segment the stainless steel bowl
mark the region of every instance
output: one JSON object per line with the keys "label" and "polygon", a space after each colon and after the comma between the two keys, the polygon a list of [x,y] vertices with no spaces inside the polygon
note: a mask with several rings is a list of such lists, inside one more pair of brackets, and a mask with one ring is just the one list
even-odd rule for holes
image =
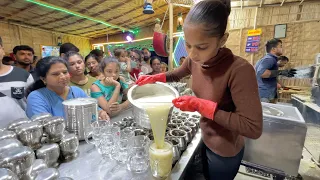
{"label": "stainless steel bowl", "polygon": [[10,138],[8,139],[4,139],[0,140],[0,153],[13,148],[20,147],[22,146],[22,143],[16,139]]}
{"label": "stainless steel bowl", "polygon": [[179,127],[183,125],[183,121],[181,120],[172,120],[171,123],[174,124]]}
{"label": "stainless steel bowl", "polygon": [[186,138],[187,134],[184,130],[178,129],[174,129],[169,132],[169,133],[172,137],[176,137],[179,141],[179,147],[181,151],[182,151],[186,150],[187,146],[187,143]]}
{"label": "stainless steel bowl", "polygon": [[133,119],[130,117],[126,117],[121,120],[126,123],[126,127],[132,126],[131,125],[133,122],[134,124],[134,119]]}
{"label": "stainless steel bowl", "polygon": [[0,168],[0,180],[19,180],[19,179],[16,174],[14,174],[11,170],[4,168]]}
{"label": "stainless steel bowl", "polygon": [[199,115],[192,115],[191,117],[193,118],[200,119],[201,116]]}
{"label": "stainless steel bowl", "polygon": [[132,122],[134,123],[131,123],[130,127],[138,127],[137,123],[136,122]]}
{"label": "stainless steel bowl", "polygon": [[17,127],[21,125],[26,123],[30,123],[31,121],[29,119],[25,118],[20,118],[10,123],[7,129],[15,132]]}
{"label": "stainless steel bowl", "polygon": [[172,164],[175,164],[180,158],[181,152],[179,148],[179,139],[175,137],[166,137],[166,139],[172,143],[173,147],[173,160]]}
{"label": "stainless steel bowl", "polygon": [[60,149],[65,160],[68,161],[69,161],[77,157],[79,153],[78,151],[79,143],[78,137],[74,134],[64,134],[64,136],[62,138],[60,144],[59,142]]}
{"label": "stainless steel bowl", "polygon": [[154,137],[152,133],[151,132],[148,136],[148,137],[152,142],[154,139]]}
{"label": "stainless steel bowl", "polygon": [[57,167],[58,165],[58,163],[57,163],[60,153],[60,149],[58,144],[54,143],[50,144],[44,144],[41,148],[36,151],[36,155],[37,159],[42,159],[46,163],[48,167]]}
{"label": "stainless steel bowl", "polygon": [[189,118],[188,121],[190,121],[196,124],[196,125],[199,130],[200,124],[200,119],[193,118]]}
{"label": "stainless steel bowl", "polygon": [[17,137],[16,133],[10,130],[1,130],[0,133],[0,140],[7,139],[12,139],[13,137],[13,139],[17,138]]}
{"label": "stainless steel bowl", "polygon": [[35,115],[31,117],[31,121],[35,121],[39,122],[43,125],[44,125],[44,121],[49,118],[53,116],[49,113],[41,113],[36,115]]}
{"label": "stainless steel bowl", "polygon": [[45,164],[44,160],[40,159],[36,159],[29,169],[27,171],[23,176],[21,179],[22,180],[34,180],[35,178],[41,170],[48,168],[46,162]]}
{"label": "stainless steel bowl", "polygon": [[188,117],[189,117],[189,114],[187,113],[181,113],[181,116]]}
{"label": "stainless steel bowl", "polygon": [[142,136],[147,136],[148,134],[149,133],[142,129],[136,129],[134,130],[135,136],[144,135]]}
{"label": "stainless steel bowl", "polygon": [[135,120],[139,126],[146,128],[151,129],[149,118],[144,109],[139,102],[139,99],[148,97],[167,96],[172,96],[172,99],[163,99],[166,101],[171,102],[172,100],[173,99],[178,97],[179,95],[178,91],[171,86],[167,84],[159,82],[158,82],[154,84],[148,84],[141,86],[134,85],[134,86],[129,89],[128,94],[128,99],[133,106],[133,113]]}
{"label": "stainless steel bowl", "polygon": [[16,131],[18,136],[18,139],[26,146],[28,146],[32,148],[33,149],[37,149],[41,147],[41,140],[43,133],[43,127],[40,122],[34,122],[36,121],[24,124],[23,124],[17,127]]}
{"label": "stainless steel bowl", "polygon": [[182,115],[176,117],[178,118],[176,119],[184,121],[188,118],[185,116],[180,116]]}
{"label": "stainless steel bowl", "polygon": [[192,129],[190,127],[186,126],[181,126],[177,128],[183,130],[187,133],[186,135],[186,139],[187,143],[190,143],[191,142],[193,137],[192,134]]}
{"label": "stainless steel bowl", "polygon": [[183,125],[191,128],[192,130],[192,136],[193,138],[196,134],[198,129],[197,125],[193,122],[189,121],[187,121],[183,123]]}
{"label": "stainless steel bowl", "polygon": [[46,168],[48,169],[44,169],[39,172],[35,179],[36,180],[56,180],[58,179],[60,175],[58,170],[54,168]]}
{"label": "stainless steel bowl", "polygon": [[48,117],[50,118],[45,118],[47,119],[43,122],[44,126],[44,132],[47,133],[48,137],[48,140],[51,142],[56,142],[60,141],[63,135],[63,133],[65,129],[65,120],[61,117]]}
{"label": "stainless steel bowl", "polygon": [[0,154],[0,167],[9,169],[13,172],[20,178],[25,174],[28,169],[33,163],[35,159],[35,156],[33,151],[31,148],[24,146],[20,146],[22,147],[16,147],[5,151]]}
{"label": "stainless steel bowl", "polygon": [[121,130],[125,128],[126,128],[126,122],[122,121],[116,121],[118,122],[115,122],[114,121],[113,126],[118,127],[120,127]]}
{"label": "stainless steel bowl", "polygon": [[177,124],[169,123],[167,126],[167,128],[171,129],[175,129],[179,127],[178,126]]}

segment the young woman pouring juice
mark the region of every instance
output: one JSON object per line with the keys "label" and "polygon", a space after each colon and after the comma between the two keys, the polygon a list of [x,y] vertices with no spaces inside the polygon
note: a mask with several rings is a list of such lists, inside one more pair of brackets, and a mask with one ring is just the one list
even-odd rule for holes
{"label": "young woman pouring juice", "polygon": [[188,54],[187,58],[180,67],[171,72],[164,73],[151,76],[143,76],[138,79],[137,84],[142,85],[149,83],[153,83],[157,81],[166,82],[178,81],[182,78],[188,75],[192,74],[192,89],[196,96],[183,96],[173,100],[174,106],[184,111],[197,111],[202,115],[200,124],[202,135],[202,139],[205,145],[205,169],[208,173],[209,179],[218,179],[229,180],[234,179],[238,171],[244,151],[244,137],[255,139],[259,138],[262,133],[262,109],[259,97],[256,77],[253,67],[244,59],[233,54],[230,49],[222,48],[226,42],[228,37],[226,30],[228,19],[231,9],[230,0],[205,0],[199,2],[191,9],[186,18],[184,24],[184,28],[185,44]]}

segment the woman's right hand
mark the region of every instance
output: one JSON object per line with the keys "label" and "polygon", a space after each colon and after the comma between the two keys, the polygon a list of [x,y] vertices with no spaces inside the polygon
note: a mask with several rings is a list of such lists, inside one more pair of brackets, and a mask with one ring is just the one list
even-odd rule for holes
{"label": "woman's right hand", "polygon": [[151,75],[146,75],[140,76],[136,82],[137,85],[142,86],[142,85],[154,83],[158,81],[159,82],[164,82],[165,84],[166,80],[166,74],[164,73],[159,73],[161,74]]}

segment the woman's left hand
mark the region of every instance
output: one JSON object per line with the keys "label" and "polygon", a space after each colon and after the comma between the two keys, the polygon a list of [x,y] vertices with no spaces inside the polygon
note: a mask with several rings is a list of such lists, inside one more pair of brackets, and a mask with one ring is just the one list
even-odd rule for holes
{"label": "woman's left hand", "polygon": [[174,105],[176,107],[183,111],[188,111],[192,112],[196,111],[200,113],[203,116],[209,119],[214,119],[214,114],[216,110],[217,106],[217,103],[212,101],[203,99],[197,98],[194,96],[182,96],[173,100],[172,102]]}
{"label": "woman's left hand", "polygon": [[110,118],[106,111],[102,110],[100,110],[99,113],[99,120],[105,120],[109,121],[110,119]]}

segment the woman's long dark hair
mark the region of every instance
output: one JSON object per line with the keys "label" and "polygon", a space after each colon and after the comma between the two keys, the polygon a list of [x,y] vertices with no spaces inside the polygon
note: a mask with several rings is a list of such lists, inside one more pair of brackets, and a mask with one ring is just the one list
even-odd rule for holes
{"label": "woman's long dark hair", "polygon": [[[66,62],[64,59],[59,57],[50,56],[48,57],[43,58],[37,62],[35,69],[35,71],[38,76],[38,77],[45,78],[49,70],[53,64],[61,63],[68,67]],[[42,80],[40,79],[36,81],[28,87],[26,92],[27,96],[33,91],[34,91],[41,88],[46,87],[46,86]]]}
{"label": "woman's long dark hair", "polygon": [[[84,60],[85,64],[86,67],[87,65],[86,64],[88,59],[91,58],[95,59],[99,65],[100,62],[98,56],[94,55],[96,54],[91,54],[91,53],[87,55]],[[87,72],[87,67],[85,70],[85,75],[89,74],[88,70]]]}

